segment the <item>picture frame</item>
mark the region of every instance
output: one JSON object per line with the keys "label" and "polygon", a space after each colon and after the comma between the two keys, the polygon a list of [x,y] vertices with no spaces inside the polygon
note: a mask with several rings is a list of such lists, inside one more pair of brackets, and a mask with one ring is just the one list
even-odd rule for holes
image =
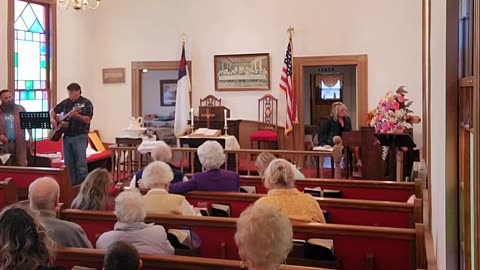
{"label": "picture frame", "polygon": [[125,68],[104,68],[103,70],[102,68],[102,73],[103,83],[125,83]]}
{"label": "picture frame", "polygon": [[163,107],[175,106],[176,104],[177,81],[178,80],[172,79],[168,79],[170,80],[160,80],[160,105]]}
{"label": "picture frame", "polygon": [[214,55],[215,91],[235,91],[270,90],[270,61],[269,53],[255,53],[251,54],[241,54],[219,55]]}

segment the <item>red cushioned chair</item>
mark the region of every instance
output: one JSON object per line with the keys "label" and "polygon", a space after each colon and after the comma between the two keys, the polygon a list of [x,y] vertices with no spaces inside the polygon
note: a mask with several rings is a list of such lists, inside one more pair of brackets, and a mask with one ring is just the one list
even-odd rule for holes
{"label": "red cushioned chair", "polygon": [[263,97],[258,100],[258,117],[259,127],[257,131],[250,135],[251,147],[253,149],[254,142],[257,142],[258,148],[260,148],[260,144],[261,142],[275,145],[274,146],[273,149],[276,149],[278,145],[278,99],[269,94],[265,94]]}

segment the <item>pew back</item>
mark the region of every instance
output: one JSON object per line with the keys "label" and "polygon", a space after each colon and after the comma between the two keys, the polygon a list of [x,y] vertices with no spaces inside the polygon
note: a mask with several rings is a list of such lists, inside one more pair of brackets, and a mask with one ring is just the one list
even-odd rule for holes
{"label": "pew back", "polygon": [[[416,230],[412,229],[345,225],[321,224],[301,224],[293,223],[294,238],[298,239],[321,238],[334,240],[335,256],[343,262],[343,269],[348,270],[368,269],[369,264],[374,264],[375,269],[402,270],[415,268],[417,261],[415,249],[416,245]],[[234,236],[236,229],[236,218],[200,217],[188,217],[168,215],[150,215],[145,222],[152,222],[162,225],[167,228],[190,228],[202,239],[201,250],[201,257],[239,260],[238,253],[234,240]],[[113,212],[105,211],[90,211],[67,209],[61,211],[61,218],[79,224],[85,231],[93,245],[100,234],[113,229],[116,218]]]}
{"label": "pew back", "polygon": [[[316,198],[322,210],[328,211],[329,219],[329,223],[340,224],[379,226],[405,228],[414,228],[415,223],[422,223],[421,215],[416,212],[421,212],[421,204],[417,205],[397,202],[375,201],[347,199],[321,198]],[[205,207],[205,203],[210,208],[212,203],[228,204],[231,207],[232,217],[238,217],[247,207],[266,194],[251,194],[241,193],[193,191],[186,195],[187,200],[195,207]]]}
{"label": "pew back", "polygon": [[14,181],[10,178],[8,178],[0,182],[0,210],[9,205],[18,202],[18,197],[16,187]]}
{"label": "pew back", "polygon": [[[243,269],[240,261],[207,258],[165,255],[140,254],[143,266],[142,270],[168,270],[172,269],[181,270],[189,270],[193,269],[200,270],[239,270]],[[62,266],[70,270],[74,266],[81,266],[93,268],[100,270],[103,268],[104,250],[72,248],[63,248],[57,249],[56,256],[56,266]],[[279,270],[326,270],[328,269],[285,265],[281,265]]]}
{"label": "pew back", "polygon": [[60,202],[64,203],[68,207],[73,199],[73,193],[68,169],[67,167],[55,168],[27,167],[0,166],[0,179],[11,177],[13,180],[17,189],[19,199],[24,200],[28,198],[28,188],[31,183],[35,180],[40,177],[50,176],[58,182],[60,187]]}
{"label": "pew back", "polygon": [[[341,190],[343,198],[353,199],[374,200],[387,201],[406,202],[411,195],[415,194],[415,189],[417,185],[421,185],[421,180],[417,179],[413,182],[397,182],[387,181],[365,180],[330,179],[307,178],[305,179],[297,179],[295,182],[296,187],[301,191],[305,188],[311,188],[320,187],[324,189]],[[267,191],[263,184],[262,178],[258,176],[240,176],[240,186],[255,186],[256,189],[256,193],[266,194]]]}

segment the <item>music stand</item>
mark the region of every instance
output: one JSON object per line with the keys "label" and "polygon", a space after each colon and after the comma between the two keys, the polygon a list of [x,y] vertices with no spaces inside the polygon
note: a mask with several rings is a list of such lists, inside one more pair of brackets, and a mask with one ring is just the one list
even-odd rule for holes
{"label": "music stand", "polygon": [[32,134],[34,145],[33,149],[34,153],[34,167],[36,164],[36,155],[37,153],[36,148],[35,129],[51,129],[50,115],[49,112],[19,112],[20,124],[21,129],[25,130],[27,129],[31,129],[33,130]]}
{"label": "music stand", "polygon": [[[401,168],[395,168],[400,164],[395,165],[396,161],[396,152],[398,147],[406,147],[412,149],[417,146],[413,141],[411,136],[406,133],[392,134],[394,133],[376,133],[375,136],[378,140],[382,146],[389,146],[389,176],[390,180],[395,181],[395,180],[399,181],[403,181],[403,157],[402,160]],[[396,179],[396,173],[400,169],[401,169],[401,172],[397,177],[401,179]]]}

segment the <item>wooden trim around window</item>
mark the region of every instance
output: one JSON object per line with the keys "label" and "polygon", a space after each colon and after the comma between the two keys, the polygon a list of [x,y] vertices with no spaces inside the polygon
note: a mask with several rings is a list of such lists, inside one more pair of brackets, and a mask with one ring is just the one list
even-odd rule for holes
{"label": "wooden trim around window", "polygon": [[[131,62],[132,82],[132,116],[143,116],[143,108],[142,99],[143,101],[142,73],[144,69],[153,70],[178,70],[180,62],[178,61],[144,61],[140,62]],[[190,82],[192,82],[192,61],[187,61],[189,75],[190,77]],[[192,101],[192,91],[189,95],[190,99],[190,104]]]}
{"label": "wooden trim around window", "polygon": [[294,126],[295,150],[304,150],[304,141],[303,143],[305,120],[304,103],[305,87],[304,68],[312,66],[332,66],[355,65],[357,69],[357,120],[356,122],[359,127],[366,124],[366,117],[368,110],[368,55],[364,54],[365,55],[348,55],[326,56],[318,56],[294,57],[293,61],[294,69],[294,83],[297,90],[297,97],[303,97],[297,99],[298,103],[297,112],[299,123]]}

